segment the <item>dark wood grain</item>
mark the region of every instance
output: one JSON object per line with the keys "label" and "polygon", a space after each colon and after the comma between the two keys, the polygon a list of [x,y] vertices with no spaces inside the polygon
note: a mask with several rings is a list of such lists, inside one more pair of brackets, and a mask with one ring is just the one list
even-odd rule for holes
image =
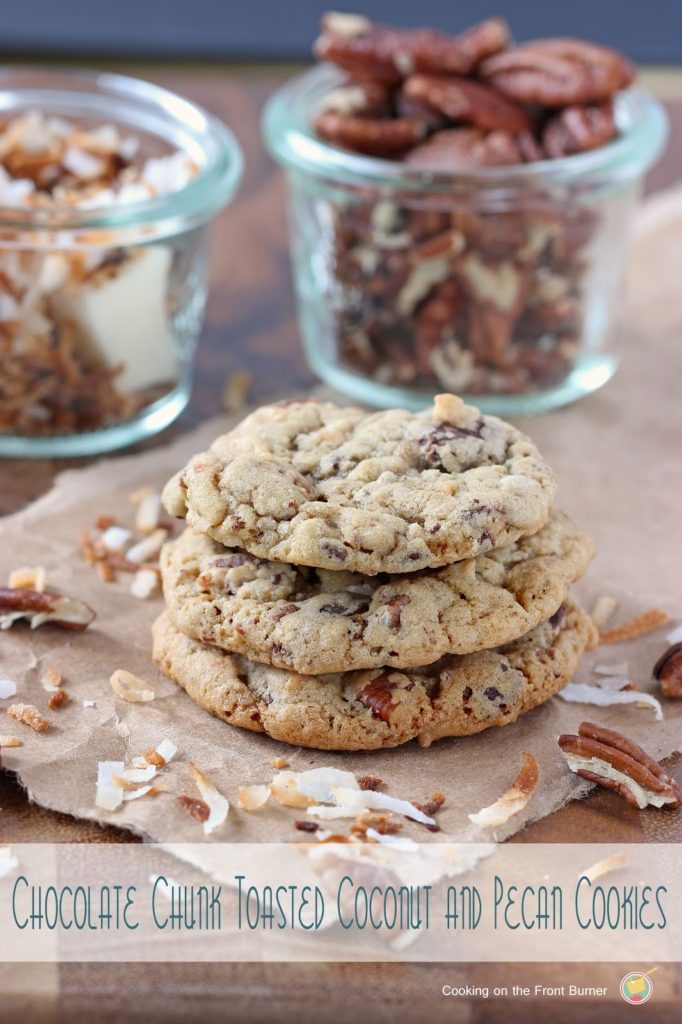
{"label": "dark wood grain", "polygon": [[[260,142],[259,113],[266,96],[291,72],[231,72],[140,68],[131,70],[194,98],[233,127],[245,150],[246,174],[236,202],[217,220],[212,240],[211,291],[205,327],[197,356],[195,389],[189,408],[178,424],[145,447],[165,444],[169,437],[220,411],[223,382],[233,371],[249,370],[253,379],[250,397],[258,401],[278,392],[302,393],[313,383],[298,342],[287,246],[282,176],[267,157]],[[383,966],[308,965],[280,967],[276,965],[176,966],[124,971],[121,966],[59,967],[56,997],[34,998],[32,1019],[95,1020],[102,995],[111,1003],[110,1021],[156,1019],[155,1012],[170,1021],[233,1019],[249,1021],[291,1020],[323,1022],[357,1019],[362,1013],[383,1019],[473,1021],[548,1019],[550,1003],[502,1005],[474,1000],[456,1005],[440,997],[440,987],[456,975],[459,981],[490,982],[490,969],[423,965]],[[514,842],[682,841],[680,815],[631,811],[611,794],[599,792],[525,829]],[[4,841],[110,842],[135,841],[128,833],[83,822],[30,805],[14,778],[0,771],[0,838]],[[7,461],[0,468],[0,515],[19,509],[45,491],[65,462]],[[649,188],[661,188],[676,181],[682,162],[682,102],[668,103],[673,135],[666,155],[649,179]],[[658,1022],[677,1019],[680,980],[673,967],[662,970]],[[581,1021],[617,1021],[619,1008],[581,1002]],[[514,980],[556,980],[560,967],[515,967]],[[611,965],[591,965],[585,983],[601,984],[619,971]],[[26,999],[5,1002],[3,1020],[26,1019]],[[566,1007],[551,1003],[551,1017],[557,1022],[575,1019]],[[668,762],[682,783],[682,758]],[[496,977],[512,971],[500,964]]]}

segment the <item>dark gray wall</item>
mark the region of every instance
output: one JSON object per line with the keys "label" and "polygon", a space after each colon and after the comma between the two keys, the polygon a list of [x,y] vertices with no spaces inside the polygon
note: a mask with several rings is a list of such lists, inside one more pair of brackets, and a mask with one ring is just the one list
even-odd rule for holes
{"label": "dark gray wall", "polygon": [[[310,0],[106,0],[31,0],[15,2],[0,2],[0,54],[39,57],[45,55],[81,55],[135,57],[244,59],[259,58],[307,58],[320,12],[336,4]],[[361,10],[376,19],[409,25],[430,24],[454,31],[490,14],[504,14],[519,40],[547,34],[572,34],[611,44],[626,51],[639,62],[682,62],[682,0],[492,0],[484,3],[469,0],[358,0],[347,7],[336,0],[339,9]]]}

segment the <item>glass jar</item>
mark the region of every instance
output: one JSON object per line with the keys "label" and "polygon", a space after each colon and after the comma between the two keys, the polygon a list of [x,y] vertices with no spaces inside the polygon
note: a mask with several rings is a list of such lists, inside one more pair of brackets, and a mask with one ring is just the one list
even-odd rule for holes
{"label": "glass jar", "polygon": [[308,360],[316,375],[357,400],[374,406],[424,407],[439,390],[458,392],[487,412],[509,415],[535,413],[565,404],[604,385],[618,365],[617,326],[627,242],[634,206],[644,173],[661,153],[668,130],[661,104],[634,88],[616,97],[619,139],[598,149],[565,158],[511,166],[484,167],[465,172],[430,172],[336,148],[316,137],[310,123],[324,96],[344,81],[332,66],[322,65],[285,85],[268,101],[262,127],[269,151],[287,170],[290,204],[291,249],[301,331]]}
{"label": "glass jar", "polygon": [[[6,173],[7,151],[0,155],[0,454],[8,456],[88,456],[133,443],[166,427],[179,415],[189,401],[193,355],[202,324],[207,290],[207,237],[210,220],[232,199],[242,174],[242,153],[231,131],[199,107],[159,86],[116,74],[15,67],[0,71],[0,117],[5,127],[16,119],[23,127],[21,161],[48,161],[45,124],[54,138],[69,132],[95,133],[99,140],[121,139],[145,161],[146,189],[130,185],[118,193],[95,190],[87,201],[67,203],[48,187],[32,205],[19,201],[30,184]],[[88,155],[70,153],[75,175],[88,173]],[[111,158],[126,166],[118,151]]]}

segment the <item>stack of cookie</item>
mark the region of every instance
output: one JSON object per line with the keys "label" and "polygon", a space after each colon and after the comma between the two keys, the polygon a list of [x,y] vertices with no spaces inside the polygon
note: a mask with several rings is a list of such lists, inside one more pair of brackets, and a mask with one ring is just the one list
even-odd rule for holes
{"label": "stack of cookie", "polygon": [[161,553],[166,610],[153,626],[154,660],[199,704],[226,722],[293,744],[332,750],[388,748],[416,738],[424,747],[440,737],[465,735],[509,723],[549,698],[572,678],[582,652],[594,642],[592,623],[567,591],[594,555],[592,543],[564,513],[552,508],[556,483],[533,443],[511,426],[448,395],[440,395],[430,409],[414,414],[400,409],[375,413],[313,400],[286,402],[259,409],[191,461],[164,488],[166,511],[187,521],[187,529]]}

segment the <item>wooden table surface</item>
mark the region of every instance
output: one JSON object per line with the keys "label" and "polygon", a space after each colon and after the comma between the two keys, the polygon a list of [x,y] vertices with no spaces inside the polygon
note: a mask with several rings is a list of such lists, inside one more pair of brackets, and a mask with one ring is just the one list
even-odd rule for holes
{"label": "wooden table surface", "polygon": [[[245,151],[246,173],[236,200],[216,223],[212,240],[211,289],[206,321],[196,360],[196,384],[190,406],[177,425],[146,446],[163,445],[172,436],[219,412],[224,381],[233,372],[246,370],[253,376],[249,399],[261,401],[281,392],[302,393],[314,382],[303,358],[298,338],[288,254],[282,177],[263,150],[259,130],[259,112],[270,91],[292,73],[290,68],[276,70],[208,68],[183,70],[157,67],[124,69],[182,92],[226,121],[236,133]],[[111,999],[119,981],[130,992],[160,999],[160,989],[176,986],[178,998],[164,1001],[167,1019],[190,1019],[190,1008],[205,1020],[223,1015],[223,996],[233,999],[234,1020],[283,1020],[282,1007],[301,1020],[341,1020],[343,1004],[350,1019],[362,1010],[392,1007],[393,1019],[414,1020],[414,999],[421,990],[435,1019],[495,1020],[493,1004],[432,1002],[450,973],[448,967],[404,966],[397,972],[385,964],[376,970],[353,967],[354,997],[348,995],[349,967],[338,964],[313,968],[242,965],[175,968],[157,975],[162,984],[151,987],[145,971],[132,972],[136,984],[125,983],[120,967],[58,968],[59,1018],[84,1019],[93,1011],[87,993],[112,987]],[[611,794],[597,791],[579,806],[573,804],[525,829],[513,842],[682,841],[681,817],[627,809]],[[119,829],[103,828],[30,805],[14,778],[0,769],[0,839],[5,842],[135,842],[135,838]],[[84,462],[4,461],[0,466],[0,514],[12,513],[46,491],[58,470]],[[682,164],[682,72],[672,76],[652,78],[666,102],[672,129],[668,152],[648,180],[649,191],[678,181]],[[610,1020],[608,1007],[580,1002],[582,1020]],[[675,1019],[682,979],[679,974],[668,981],[670,1020]],[[548,1010],[546,1004],[519,1004],[526,1021],[536,1009],[540,1020]],[[141,1004],[133,998],[123,1016],[109,1019],[134,1020]],[[669,769],[682,783],[682,757],[669,760]],[[539,965],[520,968],[519,977],[539,977]],[[515,1005],[504,1007],[505,1019],[515,1020]],[[551,1004],[556,1021],[564,1020],[562,1007]],[[50,986],[49,1015],[55,1010],[54,986]],[[21,1000],[11,1004],[14,1011],[24,1013]],[[548,967],[546,974],[554,978],[560,969]],[[660,1021],[669,1019],[660,1001]],[[601,976],[613,974],[613,967],[604,966]],[[319,1008],[323,993],[327,1010]],[[600,965],[591,965],[595,979]],[[462,966],[454,972],[462,980]],[[328,1018],[330,1004],[337,1010]]]}

